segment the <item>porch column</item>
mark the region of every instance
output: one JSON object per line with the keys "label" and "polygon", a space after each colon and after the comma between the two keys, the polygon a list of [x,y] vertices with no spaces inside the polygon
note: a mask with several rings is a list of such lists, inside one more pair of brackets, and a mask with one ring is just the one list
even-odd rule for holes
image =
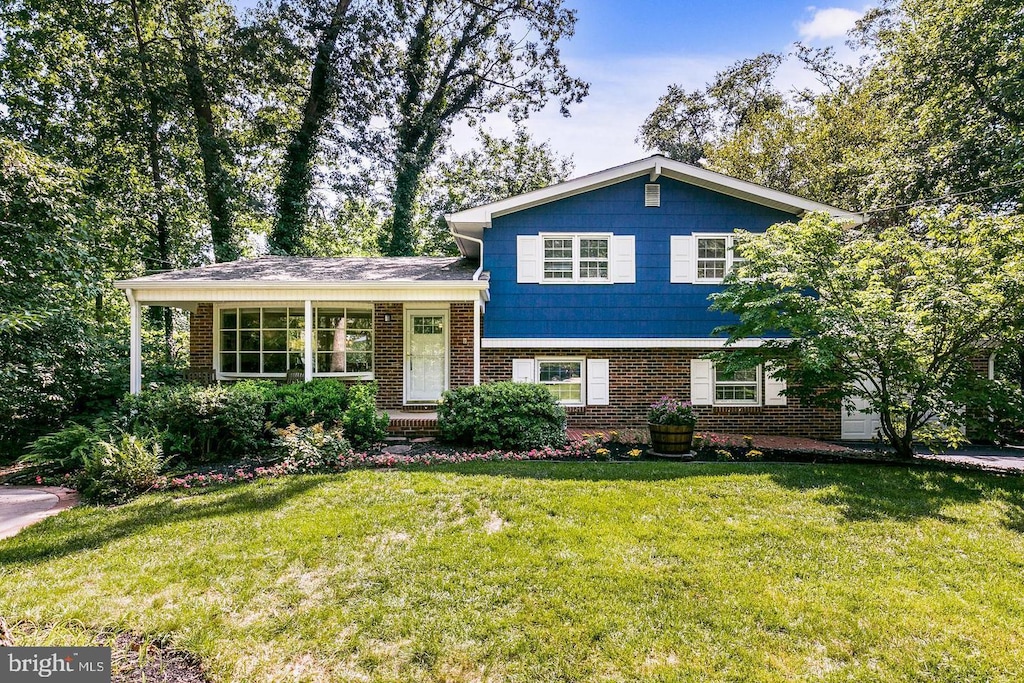
{"label": "porch column", "polygon": [[130,393],[137,394],[141,392],[142,382],[142,363],[141,324],[140,303],[135,299],[132,289],[127,289],[126,294],[130,304]]}
{"label": "porch column", "polygon": [[313,306],[311,300],[305,300],[304,333],[304,382],[310,382],[313,377],[313,329],[314,325],[313,316]]}

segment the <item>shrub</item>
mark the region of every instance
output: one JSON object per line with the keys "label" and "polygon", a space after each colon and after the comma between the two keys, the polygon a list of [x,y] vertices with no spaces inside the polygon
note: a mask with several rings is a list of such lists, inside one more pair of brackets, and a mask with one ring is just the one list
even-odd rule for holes
{"label": "shrub", "polygon": [[56,432],[38,438],[30,445],[27,454],[19,460],[30,466],[27,475],[32,476],[53,477],[80,471],[84,466],[86,457],[100,441],[106,430],[105,425],[98,420],[94,428],[74,423]]}
{"label": "shrub", "polygon": [[541,385],[525,383],[498,382],[446,391],[438,408],[438,424],[443,439],[458,443],[502,449],[528,449],[565,444],[566,413],[548,389]]}
{"label": "shrub", "polygon": [[234,387],[198,387],[190,385],[158,388],[123,398],[113,420],[114,426],[124,431],[140,435],[160,433],[164,451],[170,456],[178,456],[187,462],[205,462],[220,458],[231,458],[243,455],[261,446],[265,417],[264,397],[267,388],[256,382],[243,382]]}
{"label": "shrub", "polygon": [[366,447],[384,440],[389,419],[388,415],[376,408],[377,383],[361,383],[350,388],[348,394],[348,404],[344,412],[342,423],[345,433],[356,446]]}
{"label": "shrub", "polygon": [[331,471],[343,465],[352,456],[352,448],[344,436],[343,430],[339,428],[325,429],[321,423],[307,427],[293,425],[277,431],[277,445],[283,448],[286,454],[282,465],[286,471],[307,473]]}
{"label": "shrub", "polygon": [[331,379],[319,378],[307,383],[284,384],[273,388],[268,406],[268,420],[278,427],[285,427],[291,424],[302,426],[311,426],[318,423],[330,426],[342,423],[349,400],[350,391],[342,382]]}
{"label": "shrub", "polygon": [[123,432],[118,438],[107,441],[98,441],[85,458],[83,471],[79,479],[78,488],[84,499],[93,502],[114,504],[126,502],[156,483],[164,462],[161,446],[157,439]]}

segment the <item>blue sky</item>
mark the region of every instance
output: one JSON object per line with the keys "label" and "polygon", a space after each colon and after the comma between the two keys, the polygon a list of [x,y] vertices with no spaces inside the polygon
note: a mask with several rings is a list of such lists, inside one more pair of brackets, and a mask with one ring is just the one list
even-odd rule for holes
{"label": "blue sky", "polygon": [[[525,124],[536,139],[549,141],[557,153],[573,156],[577,176],[650,155],[634,141],[640,126],[670,83],[678,83],[689,89],[701,88],[719,71],[740,59],[766,51],[789,52],[796,40],[818,47],[835,45],[841,57],[853,58],[844,45],[845,33],[869,5],[870,0],[837,0],[818,6],[793,0],[722,0],[703,2],[679,0],[565,0],[566,5],[577,10],[576,36],[562,45],[562,55],[572,74],[591,82],[590,96],[572,109],[572,118],[561,118],[555,106],[535,115]],[[814,86],[813,79],[790,61],[781,66],[777,84],[784,88]],[[465,125],[455,125],[453,147],[459,152],[473,147],[476,135]],[[511,133],[512,127],[503,116],[491,116],[485,126],[500,135]],[[234,0],[241,7],[253,6],[255,0]]]}
{"label": "blue sky", "polygon": [[[845,45],[846,32],[869,5],[863,0],[856,2],[839,1],[820,6],[789,0],[721,0],[714,2],[659,0],[566,0],[578,12],[576,35],[562,47],[562,53],[573,74],[591,82],[590,96],[580,105],[575,106],[569,119],[562,118],[553,106],[529,119],[527,126],[536,139],[549,140],[557,152],[573,155],[577,176],[650,155],[634,141],[641,123],[671,83],[678,83],[689,89],[701,88],[719,71],[738,60],[766,51],[789,52],[795,40],[819,47],[835,46],[842,57],[854,58]],[[814,86],[813,79],[790,60],[779,69],[778,86],[785,88]],[[474,136],[464,127],[457,127],[454,145],[458,150],[472,146]],[[512,129],[501,117],[492,117],[487,124],[496,132],[503,133]]]}

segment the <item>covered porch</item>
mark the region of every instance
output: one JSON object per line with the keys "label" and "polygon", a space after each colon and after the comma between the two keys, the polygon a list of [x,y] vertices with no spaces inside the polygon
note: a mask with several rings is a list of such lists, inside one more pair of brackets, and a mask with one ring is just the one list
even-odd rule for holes
{"label": "covered porch", "polygon": [[348,382],[377,381],[379,408],[397,411],[430,409],[445,389],[480,383],[480,326],[488,291],[487,277],[473,261],[456,258],[345,258],[333,259],[267,257],[160,274],[117,282],[131,304],[130,389],[135,394],[143,389],[145,376],[142,364],[142,306],[172,306],[190,311],[190,367],[219,382],[258,378],[280,381],[329,377]]}

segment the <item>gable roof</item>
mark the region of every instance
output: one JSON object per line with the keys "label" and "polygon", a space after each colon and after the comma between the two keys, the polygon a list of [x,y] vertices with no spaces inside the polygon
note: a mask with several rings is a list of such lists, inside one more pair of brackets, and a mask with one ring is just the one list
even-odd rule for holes
{"label": "gable roof", "polygon": [[461,252],[469,257],[479,255],[479,244],[473,240],[482,238],[484,229],[490,227],[493,218],[509,214],[646,175],[650,175],[652,182],[661,176],[790,213],[798,216],[808,212],[823,212],[858,225],[864,221],[859,215],[840,208],[810,200],[668,158],[659,154],[512,197],[450,214],[445,217]]}

